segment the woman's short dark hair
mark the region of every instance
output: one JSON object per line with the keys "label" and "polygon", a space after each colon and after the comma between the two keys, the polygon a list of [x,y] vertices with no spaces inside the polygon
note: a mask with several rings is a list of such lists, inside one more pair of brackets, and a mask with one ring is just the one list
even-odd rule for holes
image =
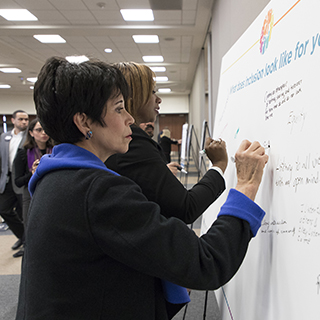
{"label": "woman's short dark hair", "polygon": [[73,121],[73,117],[77,112],[84,113],[94,122],[98,123],[102,126],[106,126],[103,120],[106,111],[105,107],[107,100],[122,94],[126,101],[128,97],[128,86],[124,77],[119,69],[101,61],[97,60],[91,60],[80,63],[70,63],[66,59],[58,57],[52,57],[46,61],[39,74],[34,89],[34,97],[35,107],[42,126],[46,133],[57,143],[75,143],[82,140],[84,137]]}

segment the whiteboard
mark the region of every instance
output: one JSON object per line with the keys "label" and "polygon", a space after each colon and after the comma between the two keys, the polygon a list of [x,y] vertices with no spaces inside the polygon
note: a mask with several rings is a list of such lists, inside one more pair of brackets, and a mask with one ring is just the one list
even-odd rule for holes
{"label": "whiteboard", "polygon": [[[320,124],[320,0],[275,0],[270,2],[247,30],[222,59],[219,88],[213,135],[226,141],[228,156],[233,156],[243,139],[258,140],[265,148],[270,160],[265,168],[263,179],[255,201],[267,212],[257,235],[251,242],[244,262],[238,272],[230,282],[217,292],[223,320],[229,319],[242,320],[320,320]],[[205,233],[215,219],[221,205],[226,201],[227,191],[203,214],[201,232]],[[235,166],[230,160],[225,175],[227,190],[236,185],[236,175]]]}

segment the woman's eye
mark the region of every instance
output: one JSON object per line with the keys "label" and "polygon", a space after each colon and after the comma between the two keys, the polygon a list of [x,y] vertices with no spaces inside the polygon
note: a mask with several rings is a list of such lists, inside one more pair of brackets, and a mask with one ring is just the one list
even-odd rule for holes
{"label": "woman's eye", "polygon": [[122,107],[120,107],[116,109],[117,114],[118,113],[122,113],[120,112],[125,108]]}

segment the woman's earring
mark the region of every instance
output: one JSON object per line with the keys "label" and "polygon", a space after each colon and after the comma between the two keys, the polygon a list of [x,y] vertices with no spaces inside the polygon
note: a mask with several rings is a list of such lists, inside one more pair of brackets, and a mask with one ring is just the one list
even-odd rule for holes
{"label": "woman's earring", "polygon": [[91,138],[93,134],[91,130],[89,131],[88,131],[85,137],[87,140],[91,139]]}

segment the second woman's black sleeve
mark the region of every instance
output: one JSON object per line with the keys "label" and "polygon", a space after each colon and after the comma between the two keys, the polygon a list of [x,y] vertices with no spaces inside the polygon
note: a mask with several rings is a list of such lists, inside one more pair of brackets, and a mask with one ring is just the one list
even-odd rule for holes
{"label": "second woman's black sleeve", "polygon": [[32,174],[29,170],[27,160],[27,151],[24,149],[18,149],[14,162],[13,167],[14,165],[15,175],[15,182],[16,186],[20,188],[20,187],[27,186]]}

